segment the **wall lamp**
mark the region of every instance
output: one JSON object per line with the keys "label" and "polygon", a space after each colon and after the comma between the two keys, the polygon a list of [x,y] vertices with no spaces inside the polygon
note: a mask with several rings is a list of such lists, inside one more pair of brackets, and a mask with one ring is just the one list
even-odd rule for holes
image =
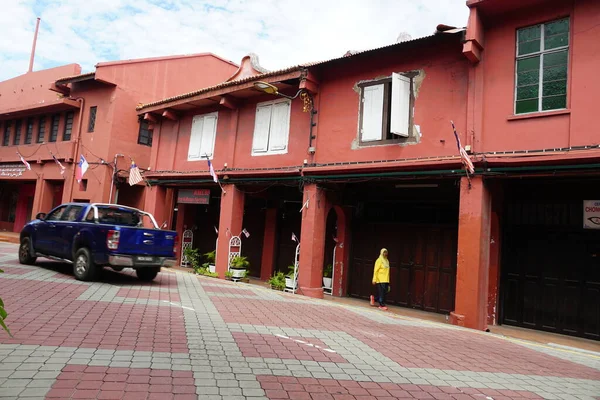
{"label": "wall lamp", "polygon": [[284,94],[279,91],[277,87],[269,83],[262,81],[257,81],[253,83],[254,88],[267,94],[283,97],[292,100],[296,99],[300,94],[304,104],[303,111],[306,112],[313,111],[313,100],[312,96],[309,92],[304,89],[299,89],[294,96],[289,96]]}

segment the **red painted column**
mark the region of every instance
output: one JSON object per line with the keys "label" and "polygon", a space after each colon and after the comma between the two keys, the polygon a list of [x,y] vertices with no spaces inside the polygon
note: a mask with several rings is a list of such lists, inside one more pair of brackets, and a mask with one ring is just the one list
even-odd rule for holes
{"label": "red painted column", "polygon": [[498,181],[493,183],[496,183],[490,192],[492,196],[492,208],[490,224],[490,245],[489,268],[488,298],[487,309],[487,321],[488,325],[496,325],[498,317],[498,300],[500,273],[501,257],[501,226],[503,203],[503,193]]}
{"label": "red painted column", "polygon": [[459,224],[458,241],[457,266],[455,311],[451,312],[451,322],[457,325],[482,330],[487,329],[487,303],[490,238],[491,197],[481,176],[471,177],[471,188],[466,177],[461,179],[460,190]]}
{"label": "red painted column", "polygon": [[347,287],[349,271],[349,254],[351,234],[349,220],[351,214],[348,209],[336,206],[334,208],[337,215],[337,238],[334,267],[333,296],[345,296],[347,292]]}
{"label": "red painted column", "polygon": [[37,182],[44,182],[40,177],[36,182],[36,184],[22,184],[20,187],[18,200],[15,212],[15,219],[13,231],[16,232],[20,232],[25,224],[30,220],[31,216],[32,215],[28,215],[28,206],[30,198],[33,198],[35,195],[36,186],[42,186],[37,184]]}
{"label": "red painted column", "polygon": [[[217,248],[216,271],[220,278],[224,278],[228,268],[229,242],[232,236],[239,235],[242,229],[245,197],[244,193],[238,190],[235,185],[231,184],[223,185],[224,191],[221,196],[221,202],[219,226],[219,234]],[[243,242],[242,244],[242,256],[243,254]]]}
{"label": "red painted column", "polygon": [[273,273],[275,258],[277,224],[277,208],[266,209],[264,236],[263,243],[263,248],[261,260],[261,264],[260,279],[264,281],[268,280]]}
{"label": "red painted column", "polygon": [[328,207],[326,203],[325,192],[318,188],[316,184],[306,184],[304,190],[303,205],[308,201],[308,207],[305,206],[302,212],[302,221],[300,246],[299,277],[299,293],[310,297],[323,298],[323,293],[322,284],[325,241],[326,220]]}

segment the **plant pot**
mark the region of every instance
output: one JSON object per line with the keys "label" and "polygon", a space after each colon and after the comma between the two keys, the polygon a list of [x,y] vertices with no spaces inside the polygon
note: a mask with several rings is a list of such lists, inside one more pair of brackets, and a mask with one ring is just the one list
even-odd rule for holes
{"label": "plant pot", "polygon": [[216,273],[216,265],[209,265],[209,272],[214,273]]}
{"label": "plant pot", "polygon": [[245,277],[246,270],[244,269],[232,269],[234,268],[230,269],[233,278],[241,278]]}
{"label": "plant pot", "polygon": [[323,287],[329,289],[331,289],[332,285],[332,278],[327,277],[323,277]]}
{"label": "plant pot", "polygon": [[294,284],[294,279],[291,277],[285,277],[286,287],[292,289],[296,289],[297,287],[297,281],[295,285]]}

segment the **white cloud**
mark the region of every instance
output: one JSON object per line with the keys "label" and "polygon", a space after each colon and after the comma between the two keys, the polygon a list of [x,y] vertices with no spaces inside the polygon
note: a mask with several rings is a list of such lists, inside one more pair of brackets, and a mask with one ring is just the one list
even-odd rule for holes
{"label": "white cloud", "polygon": [[36,54],[36,70],[71,63],[80,63],[85,71],[91,71],[97,62],[112,60],[205,52],[211,52],[236,62],[249,52],[258,53],[263,66],[270,70],[309,61],[326,59],[342,55],[346,50],[367,49],[393,43],[401,32],[406,32],[414,38],[431,34],[438,23],[460,26],[466,25],[468,13],[464,0],[348,0],[341,2],[330,0],[206,0],[4,0],[0,20],[0,81],[23,73],[27,70],[36,14],[42,18]]}

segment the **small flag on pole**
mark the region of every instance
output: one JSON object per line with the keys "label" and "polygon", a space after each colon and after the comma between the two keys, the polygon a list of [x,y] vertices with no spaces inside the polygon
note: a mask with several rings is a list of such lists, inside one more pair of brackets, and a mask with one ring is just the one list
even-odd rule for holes
{"label": "small flag on pole", "polygon": [[462,146],[453,121],[451,121],[452,126],[454,134],[456,139],[457,145],[461,159],[461,160],[465,167],[468,173],[473,174],[474,174],[475,171],[474,166],[469,156],[465,150]]}
{"label": "small flag on pole", "polygon": [[297,242],[298,242],[298,238],[296,236],[294,232],[292,232],[292,235],[291,240]]}
{"label": "small flag on pole", "polygon": [[216,226],[214,226],[214,229],[217,235],[218,235],[219,232]]}
{"label": "small flag on pole", "polygon": [[21,154],[17,152],[17,153],[19,156],[21,161],[25,166],[27,170],[31,170],[31,167],[29,163],[25,160]]}
{"label": "small flag on pole", "polygon": [[128,182],[129,182],[130,186],[136,185],[138,183],[143,181],[143,178],[141,174],[139,169],[133,160],[132,159],[130,170]]}
{"label": "small flag on pole", "polygon": [[84,175],[88,169],[89,165],[87,161],[83,155],[80,155],[80,161],[79,161],[76,173],[76,179],[79,184],[82,180]]}
{"label": "small flag on pole", "polygon": [[53,159],[60,169],[60,174],[64,176],[65,168],[56,157],[56,156],[52,154]]}
{"label": "small flag on pole", "polygon": [[245,238],[249,238],[250,235],[248,231],[244,228],[242,231],[242,233],[247,237]]}
{"label": "small flag on pole", "polygon": [[213,166],[210,160],[207,158],[208,165],[210,174],[213,179],[214,182],[217,183],[218,183],[218,178],[216,174]]}

